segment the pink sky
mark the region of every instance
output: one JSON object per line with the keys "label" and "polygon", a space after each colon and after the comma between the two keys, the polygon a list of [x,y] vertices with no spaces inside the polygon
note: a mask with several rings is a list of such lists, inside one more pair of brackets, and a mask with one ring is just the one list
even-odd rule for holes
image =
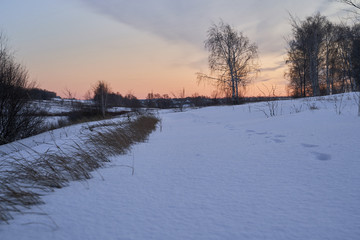
{"label": "pink sky", "polygon": [[319,11],[333,20],[339,21],[343,6],[334,1],[322,0],[287,1],[283,0],[263,1],[234,1],[230,0],[220,1],[211,0],[183,1],[160,0],[148,1],[143,0],[133,1],[118,0],[114,1],[86,0],[2,0],[0,11],[0,29],[8,36],[10,46],[14,51],[17,60],[25,65],[29,71],[30,79],[36,81],[39,87],[53,91],[64,98],[65,89],[69,89],[78,98],[83,98],[85,94],[99,79],[108,82],[114,92],[125,94],[130,92],[143,99],[150,92],[170,95],[179,93],[183,87],[189,96],[195,93],[203,95],[211,95],[215,88],[209,85],[197,85],[196,72],[208,72],[207,58],[208,54],[203,45],[208,27],[213,23],[222,19],[247,36],[258,45],[260,62],[262,70],[258,77],[247,87],[246,96],[260,95],[258,88],[265,90],[265,86],[276,86],[278,95],[286,95],[285,63],[286,43],[285,38],[291,34],[291,28],[288,20],[289,12],[303,18]]}

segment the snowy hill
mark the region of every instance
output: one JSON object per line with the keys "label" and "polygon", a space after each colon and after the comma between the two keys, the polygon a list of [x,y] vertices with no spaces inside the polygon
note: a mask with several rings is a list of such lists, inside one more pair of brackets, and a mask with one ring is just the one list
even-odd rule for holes
{"label": "snowy hill", "polygon": [[[360,147],[360,119],[357,115],[357,102],[355,93],[329,97],[249,104],[237,106],[210,107],[199,109],[190,109],[184,112],[159,112],[163,122],[156,132],[151,135],[148,142],[134,146],[131,153],[113,158],[112,166],[100,170],[88,182],[72,182],[70,186],[56,191],[43,197],[45,204],[31,208],[30,214],[18,215],[8,224],[0,224],[0,236],[2,240],[15,239],[207,239],[358,239],[360,235]],[[60,129],[50,138],[43,135],[23,140],[25,144],[42,150],[58,137],[63,142],[77,135],[77,131],[86,134],[79,126],[66,128],[67,134],[62,134]],[[133,163],[135,167],[134,176],[129,169],[119,165]],[[8,153],[9,146],[0,146],[0,150]]]}

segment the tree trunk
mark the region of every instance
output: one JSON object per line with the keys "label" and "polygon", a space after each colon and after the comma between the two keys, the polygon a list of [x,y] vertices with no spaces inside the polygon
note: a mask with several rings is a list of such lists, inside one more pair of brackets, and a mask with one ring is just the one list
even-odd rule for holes
{"label": "tree trunk", "polygon": [[237,79],[235,83],[236,93],[236,104],[239,104],[239,100],[238,87],[238,81]]}
{"label": "tree trunk", "polygon": [[235,104],[236,103],[236,99],[235,86],[235,81],[232,77],[232,103]]}
{"label": "tree trunk", "polygon": [[360,118],[360,93],[359,91],[358,100],[358,115]]}
{"label": "tree trunk", "polygon": [[355,91],[356,87],[355,89],[354,78],[351,76],[353,76],[352,71],[353,68],[351,58],[352,57],[348,56],[349,65],[348,70],[348,74],[350,81],[350,83],[351,91]]}
{"label": "tree trunk", "polygon": [[326,80],[327,90],[326,88],[327,92],[327,95],[330,95],[331,94],[330,87],[329,69],[329,48],[327,43],[326,50]]}
{"label": "tree trunk", "polygon": [[320,95],[319,86],[318,75],[317,64],[317,56],[312,56],[312,59],[310,61],[310,72],[311,82],[313,90],[313,96],[318,96]]}
{"label": "tree trunk", "polygon": [[101,109],[103,118],[105,118],[105,101],[104,96],[104,92],[102,89],[101,98]]}

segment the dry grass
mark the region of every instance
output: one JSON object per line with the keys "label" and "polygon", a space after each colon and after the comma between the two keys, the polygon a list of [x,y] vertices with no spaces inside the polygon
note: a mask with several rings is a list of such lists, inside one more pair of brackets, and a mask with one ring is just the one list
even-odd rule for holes
{"label": "dry grass", "polygon": [[[156,116],[146,115],[148,116],[140,116],[133,120],[129,119],[125,122],[121,124],[100,124],[92,129],[92,134],[82,143],[73,142],[69,152],[69,146],[62,146],[67,148],[66,152],[62,147],[55,144],[56,148],[42,153],[36,151],[32,149],[26,150],[26,156],[20,155],[11,157],[9,170],[0,171],[0,222],[7,222],[12,219],[15,212],[21,213],[32,206],[38,204],[42,204],[41,195],[54,190],[56,188],[61,188],[67,186],[70,181],[86,180],[92,177],[91,172],[103,166],[110,161],[108,157],[127,153],[132,145],[136,143],[145,141],[150,133],[155,130],[159,120]],[[27,159],[31,156],[31,161]]]}
{"label": "dry grass", "polygon": [[112,155],[125,154],[129,149],[131,145],[137,142],[142,142],[146,140],[148,135],[155,129],[159,119],[155,117],[151,116],[139,116],[135,121],[130,121],[126,124],[122,126],[117,126],[115,127],[111,126],[106,129],[106,131],[97,131],[95,135],[90,136],[88,143],[99,147],[105,150],[108,154]]}

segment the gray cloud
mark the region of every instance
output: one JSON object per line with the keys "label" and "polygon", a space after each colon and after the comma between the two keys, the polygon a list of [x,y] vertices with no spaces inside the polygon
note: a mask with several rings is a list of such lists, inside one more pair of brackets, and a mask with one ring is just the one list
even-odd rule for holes
{"label": "gray cloud", "polygon": [[195,70],[198,70],[202,68],[208,64],[208,59],[206,58],[201,58],[201,59],[189,61],[190,62],[184,61],[179,61],[173,64],[172,63],[172,67],[187,67],[191,68]]}
{"label": "gray cloud", "polygon": [[209,0],[184,0],[180,1],[168,0],[136,0],[132,1],[124,0],[79,0],[98,12],[137,29],[151,33],[169,41],[180,42],[186,42],[198,46],[202,49],[204,40],[206,37],[206,31],[212,22],[218,22],[220,18],[229,23],[249,36],[251,40],[257,42],[261,50],[260,54],[265,53],[277,52],[284,49],[285,43],[284,36],[290,34],[290,28],[288,20],[288,12],[295,14],[301,18],[312,14],[318,11],[326,11],[334,5],[327,0],[305,0],[299,1],[295,0],[291,1],[282,0],[260,1],[223,0],[221,1]]}

